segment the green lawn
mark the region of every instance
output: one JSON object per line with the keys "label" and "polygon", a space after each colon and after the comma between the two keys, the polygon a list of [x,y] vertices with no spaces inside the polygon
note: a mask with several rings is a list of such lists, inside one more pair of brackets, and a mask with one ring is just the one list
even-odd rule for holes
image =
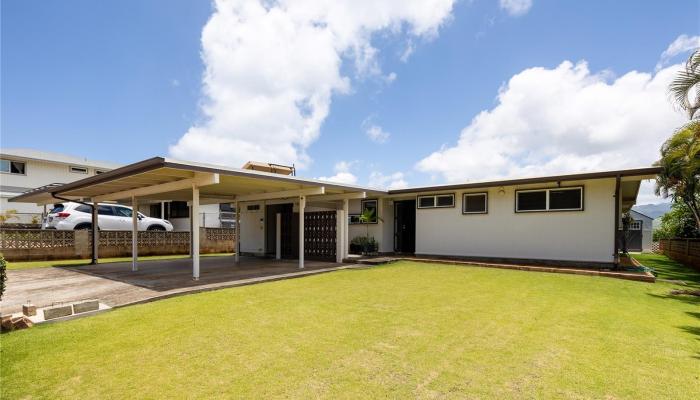
{"label": "green lawn", "polygon": [[552,398],[583,399],[700,399],[700,298],[667,296],[674,284],[652,284],[596,277],[405,262],[359,270],[347,270],[301,278],[190,295],[116,310],[96,316],[9,333],[0,337],[2,398],[332,398],[468,398],[493,399]]}
{"label": "green lawn", "polygon": [[690,287],[700,289],[700,271],[687,268],[663,255],[651,253],[643,253],[641,254],[633,254],[633,257],[645,266],[653,268],[658,278],[685,282]]}
{"label": "green lawn", "polygon": [[[73,259],[69,260],[55,260],[43,261],[7,262],[7,270],[15,270],[35,268],[54,267],[60,267],[82,265],[90,264],[90,259]],[[160,256],[140,256],[139,259],[143,261],[150,260],[161,260],[187,258],[190,256],[188,255],[162,255]],[[109,263],[131,261],[131,257],[115,257],[113,258],[99,258],[99,264]],[[201,254],[202,257],[213,256],[230,256],[234,253],[215,253],[211,254]]]}

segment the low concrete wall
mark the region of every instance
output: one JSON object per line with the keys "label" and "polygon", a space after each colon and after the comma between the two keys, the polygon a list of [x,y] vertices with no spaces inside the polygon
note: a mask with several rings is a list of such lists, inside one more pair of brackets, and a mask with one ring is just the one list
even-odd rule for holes
{"label": "low concrete wall", "polygon": [[659,252],[674,260],[700,271],[700,239],[663,239],[659,241]]}
{"label": "low concrete wall", "polygon": [[[21,230],[9,230],[5,229],[0,232],[0,251],[8,261],[57,260],[64,259],[91,258],[92,239],[91,231]],[[173,232],[147,231],[138,233],[138,256],[184,254],[190,254],[190,232]],[[233,252],[235,243],[235,234],[233,229],[217,228],[200,228],[200,254]],[[100,231],[100,240],[98,253],[100,258],[119,257],[126,257],[131,255],[131,231]]]}

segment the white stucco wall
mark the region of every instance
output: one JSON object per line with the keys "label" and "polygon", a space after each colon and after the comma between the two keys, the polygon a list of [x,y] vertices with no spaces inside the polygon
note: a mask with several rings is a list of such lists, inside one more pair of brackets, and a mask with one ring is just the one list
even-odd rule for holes
{"label": "white stucco wall", "polygon": [[462,214],[462,192],[481,192],[485,190],[457,191],[455,208],[437,209],[418,209],[416,217],[416,253],[438,255],[578,261],[613,262],[614,226],[614,179],[600,179],[581,182],[567,182],[565,186],[584,185],[584,211],[514,213],[514,202],[515,190],[551,187],[557,186],[544,184],[504,187],[505,195],[498,195],[499,188],[488,188],[488,214]]}

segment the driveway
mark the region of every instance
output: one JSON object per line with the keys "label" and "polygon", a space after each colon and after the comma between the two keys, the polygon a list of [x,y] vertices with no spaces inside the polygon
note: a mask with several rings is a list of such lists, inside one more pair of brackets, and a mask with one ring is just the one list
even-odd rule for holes
{"label": "driveway", "polygon": [[289,278],[331,271],[350,267],[334,263],[311,261],[306,261],[304,270],[299,270],[295,260],[274,260],[242,257],[239,265],[235,264],[232,256],[223,257],[202,257],[200,264],[200,280],[194,281],[191,276],[191,259],[145,261],[139,262],[139,271],[132,272],[130,262],[89,265],[75,267],[39,268],[7,271],[8,279],[6,291],[0,304],[0,313],[12,313],[21,311],[21,305],[30,301],[38,307],[45,307],[54,304],[90,299],[97,299],[108,306],[113,307],[169,297],[180,294]]}

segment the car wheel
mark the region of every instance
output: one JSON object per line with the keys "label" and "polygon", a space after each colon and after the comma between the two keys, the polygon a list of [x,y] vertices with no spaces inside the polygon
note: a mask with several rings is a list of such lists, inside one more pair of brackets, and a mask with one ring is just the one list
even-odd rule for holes
{"label": "car wheel", "polygon": [[79,224],[73,229],[76,230],[90,230],[91,228],[91,224]]}
{"label": "car wheel", "polygon": [[147,228],[148,231],[164,231],[166,230],[165,227],[158,225],[152,225]]}

